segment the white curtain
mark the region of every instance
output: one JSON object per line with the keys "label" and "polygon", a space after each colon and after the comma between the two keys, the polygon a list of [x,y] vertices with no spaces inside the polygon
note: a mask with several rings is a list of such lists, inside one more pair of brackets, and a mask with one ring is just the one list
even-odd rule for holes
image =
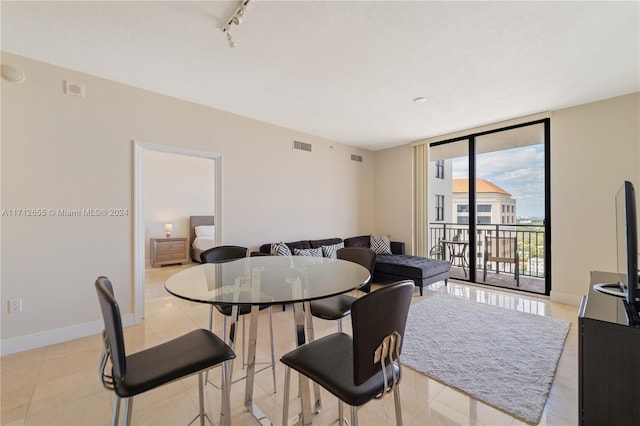
{"label": "white curtain", "polygon": [[428,144],[421,144],[413,146],[414,194],[414,212],[413,216],[414,220],[413,228],[414,232],[413,239],[414,254],[417,256],[428,257],[428,202]]}

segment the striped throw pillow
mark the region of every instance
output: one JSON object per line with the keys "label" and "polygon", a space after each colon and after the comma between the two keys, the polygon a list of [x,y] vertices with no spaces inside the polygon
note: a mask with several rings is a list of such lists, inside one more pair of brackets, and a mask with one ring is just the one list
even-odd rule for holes
{"label": "striped throw pillow", "polygon": [[334,244],[334,245],[322,246],[321,247],[324,257],[336,259],[337,257],[337,251],[342,248],[344,248],[344,242],[339,242],[341,243]]}
{"label": "striped throw pillow", "polygon": [[385,236],[371,235],[370,238],[370,247],[375,253],[380,254],[392,254],[390,246],[390,235]]}

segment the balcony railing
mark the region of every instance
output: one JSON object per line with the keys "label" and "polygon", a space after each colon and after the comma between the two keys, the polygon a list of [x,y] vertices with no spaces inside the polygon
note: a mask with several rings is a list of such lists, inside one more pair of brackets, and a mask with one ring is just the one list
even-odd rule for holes
{"label": "balcony railing", "polygon": [[[544,225],[492,224],[494,225],[476,225],[476,255],[477,269],[483,269],[484,241],[485,235],[496,237],[516,237],[519,259],[519,273],[526,276],[542,278],[545,272],[544,255]],[[429,246],[433,249],[441,247],[441,240],[456,240],[469,241],[469,230],[468,225],[438,222],[430,224]],[[514,273],[515,267],[513,263],[500,262],[500,272]],[[432,257],[440,257],[436,253],[437,249],[433,251]],[[469,256],[467,251],[467,262]]]}

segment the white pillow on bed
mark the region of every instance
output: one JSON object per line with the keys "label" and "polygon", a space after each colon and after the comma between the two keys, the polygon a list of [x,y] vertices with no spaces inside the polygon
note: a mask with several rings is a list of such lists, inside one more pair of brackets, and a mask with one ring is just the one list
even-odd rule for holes
{"label": "white pillow on bed", "polygon": [[195,226],[195,233],[196,237],[203,237],[210,238],[214,237],[214,225],[202,225],[198,226]]}
{"label": "white pillow on bed", "polygon": [[193,242],[192,246],[194,247],[192,248],[198,249],[202,251],[204,251],[210,248],[215,247],[215,239],[213,238],[201,237],[196,237]]}

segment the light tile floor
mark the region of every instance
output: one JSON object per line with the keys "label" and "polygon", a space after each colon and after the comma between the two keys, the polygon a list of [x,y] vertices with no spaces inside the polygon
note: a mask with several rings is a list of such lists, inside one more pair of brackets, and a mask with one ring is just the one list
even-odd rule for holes
{"label": "light tile floor", "polygon": [[[1,425],[105,425],[110,423],[111,393],[100,386],[98,375],[98,361],[101,348],[100,335],[88,337],[6,356],[0,358],[1,398]],[[445,292],[491,304],[569,320],[572,324],[542,418],[541,425],[578,425],[577,356],[577,307],[553,303],[546,300],[463,284],[450,281],[449,286],[439,283],[430,286],[424,297],[428,297],[430,291]],[[405,367],[401,389],[403,420],[406,425],[521,425],[521,421]],[[168,295],[163,286],[165,278],[186,266],[166,266],[147,270],[146,310],[144,323],[125,329],[126,349],[131,353],[172,338],[198,327],[207,327],[209,307],[180,300]],[[134,399],[133,425],[186,425],[197,411],[197,380],[195,376],[143,394]],[[277,392],[273,393],[270,370],[257,374],[254,400],[276,424],[281,424],[284,370],[280,363],[276,366]],[[360,423],[364,425],[395,425],[393,398],[389,396],[383,400],[369,403],[359,409]],[[293,348],[293,324],[291,307],[285,311],[274,308],[276,358]],[[234,425],[259,425],[244,409],[244,380],[232,385],[232,421]],[[323,392],[323,410],[313,418],[315,424],[330,424],[337,416],[337,403],[331,395]],[[269,358],[268,312],[263,310],[259,324],[258,362]],[[217,425],[221,394],[214,388],[207,385],[205,403],[210,416]],[[337,323],[313,319],[317,337],[336,331]],[[243,374],[241,363],[235,362],[234,379]],[[297,395],[296,382],[292,377],[291,395]],[[221,331],[221,317],[216,316],[216,331]],[[291,415],[297,409],[296,401],[292,401],[290,407]],[[344,323],[345,331],[350,332],[350,323],[347,319]],[[213,369],[213,378],[218,377],[220,368]],[[414,303],[421,299],[416,289]],[[241,356],[242,352],[238,344],[236,353]]]}

